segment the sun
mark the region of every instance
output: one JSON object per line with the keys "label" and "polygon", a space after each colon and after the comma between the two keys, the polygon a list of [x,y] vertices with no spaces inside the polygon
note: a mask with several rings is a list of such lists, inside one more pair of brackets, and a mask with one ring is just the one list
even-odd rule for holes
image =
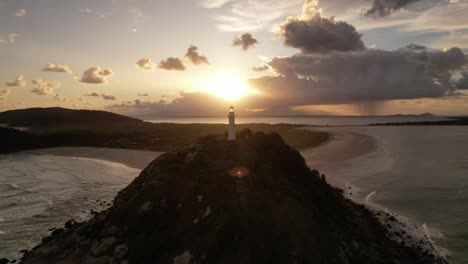
{"label": "sun", "polygon": [[219,74],[212,78],[206,81],[201,84],[201,88],[202,90],[223,98],[227,100],[235,101],[254,92],[254,90],[248,87],[247,82],[238,77],[232,74],[226,73],[222,73],[224,74]]}

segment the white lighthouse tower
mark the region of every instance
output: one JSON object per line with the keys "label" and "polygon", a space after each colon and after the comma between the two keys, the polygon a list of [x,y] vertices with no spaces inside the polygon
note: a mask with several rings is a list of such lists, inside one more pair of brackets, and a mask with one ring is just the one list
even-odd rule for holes
{"label": "white lighthouse tower", "polygon": [[230,141],[234,141],[236,137],[235,122],[235,117],[234,108],[232,105],[229,110],[229,121],[228,136],[228,140]]}

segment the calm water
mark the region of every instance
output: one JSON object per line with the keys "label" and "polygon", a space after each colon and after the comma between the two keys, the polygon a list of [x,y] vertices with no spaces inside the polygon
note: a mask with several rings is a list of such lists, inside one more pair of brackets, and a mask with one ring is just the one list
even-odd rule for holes
{"label": "calm water", "polygon": [[[377,123],[396,122],[432,121],[443,120],[446,118],[438,117],[410,116],[394,116],[382,117],[376,116],[360,117],[350,117],[332,116],[330,117],[236,117],[236,123],[242,124],[247,123],[259,123],[276,124],[280,123],[297,124],[302,124],[324,126],[328,125],[333,126],[342,125],[340,126],[357,125],[364,125]],[[146,120],[147,122],[160,123],[182,123],[186,124],[191,123],[196,123],[223,124],[228,122],[227,118],[221,118],[164,118],[152,120]]]}
{"label": "calm water", "polygon": [[319,164],[320,169],[326,174],[328,178],[337,177],[349,184],[357,187],[357,195],[361,200],[367,198],[374,203],[407,218],[409,222],[421,226],[425,225],[436,245],[451,252],[450,259],[453,263],[468,263],[468,126],[452,127],[433,126],[429,127],[416,126],[414,127],[360,127],[328,128],[324,130],[365,134],[375,139],[376,147],[374,151],[359,157],[343,161],[337,161]]}
{"label": "calm water", "polygon": [[98,210],[108,206],[96,200],[110,200],[137,175],[140,171],[119,164],[95,160],[53,156],[25,154],[0,156],[0,258],[5,257],[12,259],[18,257],[19,250],[28,249],[35,245],[43,236],[48,234],[50,227],[62,227],[65,222],[72,218],[79,220],[83,220],[90,216],[90,209]]}

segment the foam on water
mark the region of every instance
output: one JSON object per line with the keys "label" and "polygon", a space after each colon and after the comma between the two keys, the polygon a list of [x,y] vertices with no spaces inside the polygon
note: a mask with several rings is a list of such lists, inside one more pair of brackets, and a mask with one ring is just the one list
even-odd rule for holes
{"label": "foam on water", "polygon": [[0,257],[15,258],[19,256],[19,250],[30,248],[39,242],[41,238],[49,233],[50,228],[62,226],[64,222],[71,218],[82,222],[92,215],[91,210],[97,211],[107,208],[115,195],[138,175],[140,171],[123,165],[105,161],[77,158],[26,154],[16,154],[0,156],[0,172],[2,176],[0,180],[0,227],[2,239],[0,246]]}

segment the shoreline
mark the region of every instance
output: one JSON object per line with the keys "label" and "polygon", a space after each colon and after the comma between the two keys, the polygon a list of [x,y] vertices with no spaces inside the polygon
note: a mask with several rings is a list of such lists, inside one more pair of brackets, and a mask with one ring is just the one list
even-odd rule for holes
{"label": "shoreline", "polygon": [[[379,151],[379,145],[376,138],[365,134],[346,131],[338,131],[328,128],[321,130],[330,134],[330,140],[316,147],[301,151],[301,154],[310,168],[316,169],[321,173],[326,173],[331,169],[330,176],[326,178],[327,182],[334,187],[342,190],[345,197],[351,200],[355,203],[365,206],[378,220],[387,231],[390,238],[400,243],[408,244],[415,248],[421,248],[421,250],[432,252],[435,256],[439,256],[446,260],[449,255],[448,250],[437,245],[431,238],[426,223],[422,226],[415,226],[407,216],[396,213],[392,210],[372,201],[372,196],[376,193],[375,191],[363,196],[357,194],[361,191],[359,185],[347,182],[353,178],[347,178],[334,170],[337,166],[341,166],[340,169],[347,169],[342,166],[348,166],[361,158]],[[310,127],[306,129],[318,129]],[[337,164],[340,162],[344,164]]]}
{"label": "shoreline", "polygon": [[37,149],[13,153],[13,155],[18,154],[23,154],[46,155],[92,159],[101,160],[122,164],[129,167],[142,170],[151,162],[165,152],[157,152],[140,150],[107,148],[87,147],[57,147],[55,148]]}

